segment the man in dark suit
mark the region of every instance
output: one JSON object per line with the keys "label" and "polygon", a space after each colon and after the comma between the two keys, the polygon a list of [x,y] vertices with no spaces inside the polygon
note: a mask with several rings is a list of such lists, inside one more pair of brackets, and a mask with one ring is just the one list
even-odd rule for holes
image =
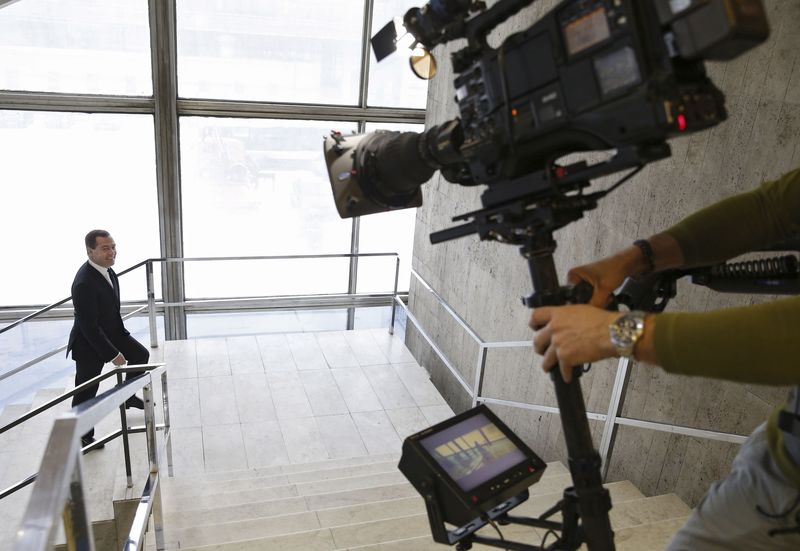
{"label": "man in dark suit", "polygon": [[[116,250],[115,242],[106,230],[92,230],[84,237],[88,261],[79,268],[72,285],[72,297],[75,321],[68,340],[67,356],[71,350],[76,366],[75,387],[101,374],[104,363],[111,362],[116,366],[146,364],[149,359],[149,351],[131,336],[124,326],[120,312],[120,289],[117,276],[111,268],[115,264]],[[72,402],[73,407],[95,397],[100,386],[96,384],[75,395]],[[133,395],[126,403],[126,407],[143,408],[143,400]],[[82,436],[82,445],[86,446],[94,442],[94,428]],[[128,374],[127,378],[138,376],[138,374]]]}

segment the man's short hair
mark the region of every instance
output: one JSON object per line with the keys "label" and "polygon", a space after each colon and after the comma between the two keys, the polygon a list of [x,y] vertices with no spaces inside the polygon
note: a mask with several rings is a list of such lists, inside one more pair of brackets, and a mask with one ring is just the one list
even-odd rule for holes
{"label": "man's short hair", "polygon": [[90,249],[95,249],[97,245],[97,238],[102,237],[106,238],[110,237],[110,233],[105,230],[91,230],[85,237],[85,246]]}

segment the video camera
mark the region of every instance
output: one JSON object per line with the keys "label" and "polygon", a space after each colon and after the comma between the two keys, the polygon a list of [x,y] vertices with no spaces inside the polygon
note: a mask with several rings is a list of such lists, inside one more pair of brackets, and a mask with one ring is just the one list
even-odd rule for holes
{"label": "video camera", "polygon": [[487,10],[483,3],[466,0],[434,0],[422,8],[413,8],[406,13],[402,25],[393,20],[372,38],[373,48],[379,61],[397,47],[399,27],[412,36],[416,50],[412,64],[433,47],[463,37],[468,45],[452,54],[456,99],[461,117],[433,127],[421,134],[379,131],[370,134],[346,136],[335,132],[325,140],[324,150],[336,206],[342,218],[422,205],[421,187],[438,168],[448,181],[464,185],[500,185],[547,167],[563,154],[664,143],[668,138],[713,127],[726,118],[723,95],[706,76],[704,60],[730,60],[767,39],[769,29],[761,0],[564,0],[527,29],[507,37],[497,49],[486,44],[487,33],[534,0],[500,0]]}
{"label": "video camera", "polygon": [[[669,138],[710,128],[726,119],[724,96],[706,76],[704,60],[729,60],[765,41],[770,32],[761,0],[563,0],[533,25],[506,38],[497,49],[488,45],[487,34],[534,0],[499,0],[490,7],[473,0],[432,0],[425,7],[409,9],[402,21],[392,21],[371,40],[378,61],[410,36],[412,69],[420,77],[432,77],[437,66],[429,50],[454,39],[466,39],[466,45],[451,55],[459,117],[419,133],[383,131],[349,136],[333,131],[323,145],[336,207],[343,218],[422,205],[421,186],[439,169],[447,181],[467,186],[486,185],[481,197],[482,209],[454,217],[466,223],[430,234],[432,244],[476,233],[481,239],[516,244],[527,261],[535,292],[523,301],[530,307],[587,302],[594,292],[588,283],[560,287],[553,257],[556,245],[552,232],[575,221],[650,162],[670,156]],[[434,539],[465,551],[475,543],[522,551],[576,550],[585,542],[591,551],[613,551],[615,546],[608,514],[612,504],[599,472],[601,460],[593,444],[580,383],[583,366],[573,366],[573,382],[565,384],[558,369],[551,370],[573,483],[558,503],[536,519],[513,517],[507,513],[529,497],[524,487],[537,481],[542,470],[525,471],[537,458],[483,406],[406,439],[399,468],[424,496]],[[494,521],[542,528],[559,535],[553,544],[537,546],[488,538],[474,532]],[[491,438],[473,438],[474,425],[489,420],[517,451],[507,471],[482,470],[495,462],[486,446]],[[590,165],[585,160],[562,166],[555,162],[568,153],[615,150],[612,156]],[[630,170],[608,189],[587,193],[592,179]],[[637,291],[659,300],[673,287],[666,284]],[[462,471],[480,473],[477,489],[459,484]],[[560,512],[561,522],[550,519]],[[445,522],[457,526],[447,531]]]}

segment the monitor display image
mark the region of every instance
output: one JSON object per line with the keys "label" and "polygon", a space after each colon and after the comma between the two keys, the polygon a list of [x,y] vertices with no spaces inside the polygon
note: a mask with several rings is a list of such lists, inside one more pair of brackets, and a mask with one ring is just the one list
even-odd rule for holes
{"label": "monitor display image", "polygon": [[511,468],[527,460],[524,453],[485,415],[479,414],[464,420],[446,429],[422,439],[420,443],[430,455],[458,485],[464,491],[469,491]]}

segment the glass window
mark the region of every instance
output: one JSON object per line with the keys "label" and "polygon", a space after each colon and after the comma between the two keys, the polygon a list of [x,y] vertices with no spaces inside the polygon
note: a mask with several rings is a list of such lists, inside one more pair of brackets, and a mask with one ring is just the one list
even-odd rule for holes
{"label": "glass window", "polygon": [[[86,259],[84,236],[90,229],[107,229],[115,239],[118,253],[115,268],[118,272],[147,258],[160,256],[155,165],[153,117],[149,115],[90,114],[17,111],[0,111],[0,180],[3,184],[3,199],[0,203],[0,232],[6,264],[13,263],[16,268],[4,270],[0,287],[0,305],[48,304],[67,297],[76,271]],[[137,272],[121,277],[122,300],[145,300],[145,271],[140,268]]]}
{"label": "glass window", "polygon": [[[415,223],[417,209],[413,208],[363,216],[360,220],[359,253],[397,252],[400,257],[400,269],[398,283],[398,291],[405,292],[409,289]],[[395,258],[385,257],[359,259],[358,270],[357,291],[361,293],[392,291],[396,265]],[[403,124],[369,123],[365,126],[368,132],[378,129],[420,132],[424,130],[423,125]]]}
{"label": "glass window", "polygon": [[[350,133],[356,128],[354,123],[306,121],[234,119],[183,117],[181,121],[181,161],[185,256],[245,256],[349,253],[352,221],[339,218],[333,200],[322,149],[322,138],[333,128]],[[186,265],[186,294],[191,297],[256,296],[347,292],[348,259],[292,260],[225,263],[198,262]]]}
{"label": "glass window", "polygon": [[179,91],[182,97],[355,105],[358,100],[364,2],[351,0],[272,0],[268,2],[248,0],[179,0],[177,4],[177,35]]}
{"label": "glass window", "polygon": [[[420,79],[414,75],[409,64],[410,51],[406,49],[399,49],[380,62],[376,62],[374,54],[370,49],[370,59],[368,105],[373,106],[380,106],[425,109],[426,105],[428,82]],[[402,17],[411,6],[422,6],[424,2],[409,2],[409,0],[374,0],[374,8],[371,37],[375,35],[380,29],[395,17]],[[436,60],[440,62],[449,62],[449,60],[440,60]]]}
{"label": "glass window", "polygon": [[[73,319],[54,320],[50,319],[36,319],[19,325],[0,335],[0,355],[3,359],[3,364],[0,368],[0,374],[6,373],[38,357],[66,344],[73,324]],[[53,387],[64,387],[63,379],[74,377],[75,365],[71,358],[66,359],[64,352],[60,352],[0,382],[0,410],[8,403],[30,403],[35,393],[42,388]],[[125,321],[125,326],[137,340],[145,346],[149,346],[149,325],[147,316],[135,316]],[[159,315],[156,320],[159,338],[163,341],[164,337],[163,316]],[[0,323],[0,327],[6,327],[8,323]]]}
{"label": "glass window", "polygon": [[149,96],[152,92],[149,40],[148,3],[144,0],[24,0],[4,7],[0,15],[0,89]]}

